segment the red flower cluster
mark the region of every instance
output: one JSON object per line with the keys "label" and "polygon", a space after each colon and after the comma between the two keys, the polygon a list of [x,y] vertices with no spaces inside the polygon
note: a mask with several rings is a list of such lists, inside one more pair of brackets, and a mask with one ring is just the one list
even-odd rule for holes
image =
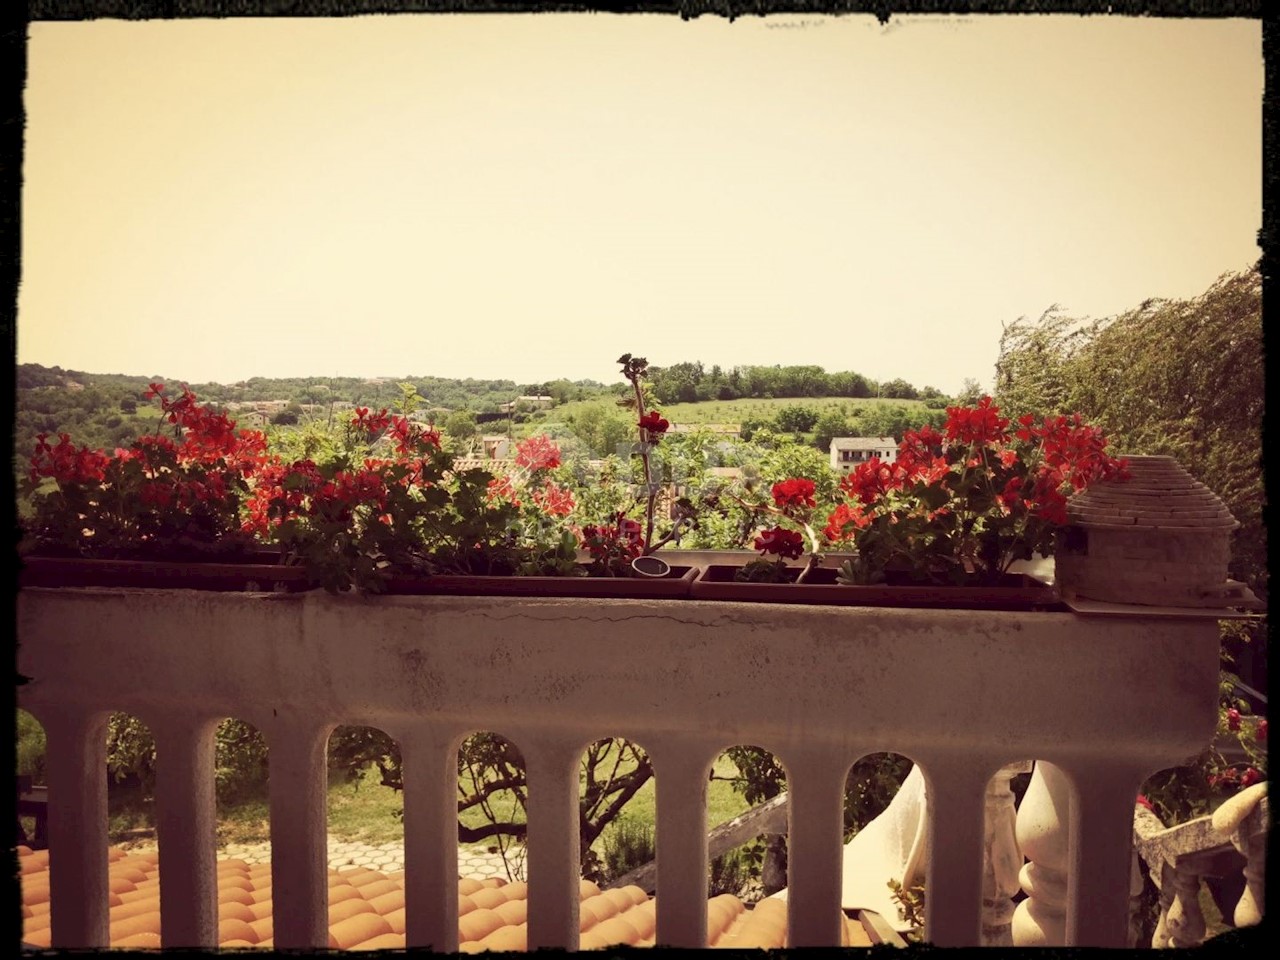
{"label": "red flower cluster", "polygon": [[553,516],[566,516],[571,513],[575,505],[575,499],[571,490],[559,486],[553,482],[548,482],[539,490],[535,490],[532,496],[534,501],[544,513]]}
{"label": "red flower cluster", "polygon": [[948,441],[964,444],[988,445],[1005,443],[1008,439],[1007,429],[1010,420],[999,416],[999,408],[995,407],[991,397],[983,396],[973,408],[955,407],[948,407],[945,434]]}
{"label": "red flower cluster", "polygon": [[111,458],[98,450],[92,450],[87,447],[75,447],[67,433],[59,433],[59,443],[51,447],[47,442],[48,434],[37,434],[37,442],[34,454],[30,459],[29,475],[34,480],[52,476],[60,485],[102,482],[105,478],[105,470]]}
{"label": "red flower cluster", "polygon": [[1261,781],[1263,777],[1259,770],[1252,766],[1248,766],[1242,772],[1234,767],[1227,767],[1220,774],[1210,775],[1207,779],[1210,786],[1215,787],[1236,787],[1243,789]]}
{"label": "red flower cluster", "polygon": [[[1098,480],[1125,477],[1125,464],[1106,455],[1106,437],[1078,417],[1021,417],[1015,432],[989,396],[970,408],[950,406],[942,432],[927,426],[905,434],[892,464],[874,458],[859,465],[841,481],[840,490],[849,499],[829,515],[825,535],[831,542],[852,541],[868,563],[882,567],[890,563],[941,575],[948,568],[962,568],[966,574],[998,575],[1013,559],[1036,552],[1046,555],[1053,550],[1053,530],[1067,521],[1067,496]],[[872,563],[870,551],[880,552]]]}
{"label": "red flower cluster", "polygon": [[1229,730],[1234,731],[1239,731],[1241,724],[1241,716],[1240,711],[1234,708],[1230,708],[1226,712],[1227,725]]}
{"label": "red flower cluster", "polygon": [[815,497],[815,485],[813,481],[805,478],[791,478],[773,485],[771,491],[776,506],[783,509],[788,507],[811,508],[816,506]]}
{"label": "red flower cluster", "polygon": [[829,541],[835,543],[845,539],[850,535],[850,531],[864,528],[870,524],[872,518],[863,508],[861,503],[840,503],[829,516],[827,524],[823,531],[824,537]]}
{"label": "red flower cluster", "polygon": [[641,524],[618,513],[614,525],[587,525],[580,530],[580,538],[583,549],[587,550],[595,561],[603,563],[619,560],[629,561],[641,555],[643,547],[643,537]]}
{"label": "red flower cluster", "polygon": [[662,417],[658,411],[654,410],[643,415],[637,423],[648,440],[655,440],[667,431],[670,426],[669,421]]}
{"label": "red flower cluster", "polygon": [[886,464],[877,457],[872,458],[859,464],[841,480],[840,487],[845,494],[868,506],[876,505],[889,491],[902,489],[911,477],[910,468],[913,464],[896,461],[892,464]]}
{"label": "red flower cluster", "polygon": [[514,482],[509,476],[499,476],[490,480],[487,486],[487,498],[490,503],[499,502],[509,502],[517,507],[521,505]]}
{"label": "red flower cluster", "polygon": [[804,550],[803,536],[798,532],[776,526],[770,529],[762,531],[754,541],[754,547],[763,553],[776,555],[782,558],[797,559],[803,554]]}
{"label": "red flower cluster", "polygon": [[560,449],[547,435],[538,435],[519,441],[516,446],[516,454],[515,461],[517,466],[532,472],[554,469],[561,464]]}

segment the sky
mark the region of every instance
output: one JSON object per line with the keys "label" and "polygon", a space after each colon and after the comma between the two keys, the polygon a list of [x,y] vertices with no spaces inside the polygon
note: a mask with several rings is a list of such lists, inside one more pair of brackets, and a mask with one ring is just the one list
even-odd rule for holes
{"label": "sky", "polygon": [[1263,62],[1260,20],[1045,15],[895,16],[883,27],[871,15],[725,18],[546,13],[31,23],[29,33],[17,362],[225,384],[253,377],[471,377],[536,383],[561,377],[618,382],[620,353],[646,356],[651,364],[809,364],[958,393],[967,377],[990,389],[1003,325],[1057,305],[1074,317],[1110,317],[1151,297],[1190,298],[1260,256]]}

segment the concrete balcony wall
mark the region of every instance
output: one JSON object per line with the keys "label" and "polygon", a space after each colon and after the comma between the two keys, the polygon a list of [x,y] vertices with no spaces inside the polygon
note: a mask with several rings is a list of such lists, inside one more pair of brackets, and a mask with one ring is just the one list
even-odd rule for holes
{"label": "concrete balcony wall", "polygon": [[706,943],[706,775],[717,753],[733,743],[754,743],[774,752],[788,770],[791,795],[790,942],[793,946],[839,944],[841,788],[847,767],[863,753],[895,750],[922,765],[932,801],[927,937],[939,945],[978,944],[981,930],[984,790],[1001,765],[1027,759],[1052,760],[1076,786],[1070,930],[1077,945],[1124,946],[1127,929],[1133,799],[1144,777],[1199,750],[1213,736],[1218,671],[1218,633],[1214,621],[1151,616],[1085,618],[1071,613],[845,608],[715,602],[353,596],[87,589],[26,589],[18,598],[19,702],[44,725],[48,736],[52,931],[55,947],[99,947],[107,944],[104,724],[110,710],[130,711],[149,725],[157,738],[157,806],[165,945],[213,947],[217,932],[212,747],[215,723],[231,715],[255,724],[269,741],[276,946],[317,947],[326,944],[325,744],[338,724],[375,725],[400,741],[404,753],[407,945],[456,950],[456,748],[473,730],[494,730],[516,742],[526,758],[529,780],[530,946],[578,947],[577,763],[584,746],[603,735],[624,736],[646,744],[658,778],[658,943],[698,947]]}

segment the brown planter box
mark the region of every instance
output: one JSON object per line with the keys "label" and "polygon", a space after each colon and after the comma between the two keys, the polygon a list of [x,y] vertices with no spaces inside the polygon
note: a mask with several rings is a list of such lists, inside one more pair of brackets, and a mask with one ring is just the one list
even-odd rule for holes
{"label": "brown planter box", "polygon": [[459,575],[421,576],[391,575],[385,593],[396,595],[530,596],[558,597],[631,598],[637,599],[670,598],[687,598],[698,574],[697,567],[673,566],[667,576],[659,578],[640,577],[500,576]]}
{"label": "brown planter box", "polygon": [[315,583],[303,566],[268,561],[279,554],[263,553],[260,562],[227,562],[156,560],[125,560],[30,556],[23,558],[19,581],[20,587],[83,587],[88,586],[235,591],[294,591],[310,589]]}
{"label": "brown planter box", "polygon": [[[739,567],[728,565],[711,565],[704,569],[693,585],[690,596],[697,599],[829,605],[1011,610],[1053,609],[1066,610],[1054,588],[1024,575],[1008,575],[1000,586],[911,585],[897,586],[884,584],[850,586],[836,583],[836,569],[820,567],[812,571],[803,583],[754,583],[738,582],[733,579]],[[798,567],[792,575],[799,575]]]}

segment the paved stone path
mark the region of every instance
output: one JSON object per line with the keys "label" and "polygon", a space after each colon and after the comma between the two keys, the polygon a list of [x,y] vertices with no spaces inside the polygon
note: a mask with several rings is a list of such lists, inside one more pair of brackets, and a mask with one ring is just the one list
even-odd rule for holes
{"label": "paved stone path", "polygon": [[[341,871],[365,867],[384,873],[390,873],[404,869],[404,849],[402,843],[390,842],[379,844],[369,844],[356,841],[343,841],[330,836],[328,850],[330,868]],[[495,877],[510,879],[502,855],[481,846],[458,846],[458,875],[479,880]],[[241,859],[250,865],[270,861],[270,843],[255,844],[230,844],[218,851],[218,859]],[[523,864],[523,849],[518,847],[508,853],[511,865]],[[133,850],[155,849],[155,842],[130,845]]]}

